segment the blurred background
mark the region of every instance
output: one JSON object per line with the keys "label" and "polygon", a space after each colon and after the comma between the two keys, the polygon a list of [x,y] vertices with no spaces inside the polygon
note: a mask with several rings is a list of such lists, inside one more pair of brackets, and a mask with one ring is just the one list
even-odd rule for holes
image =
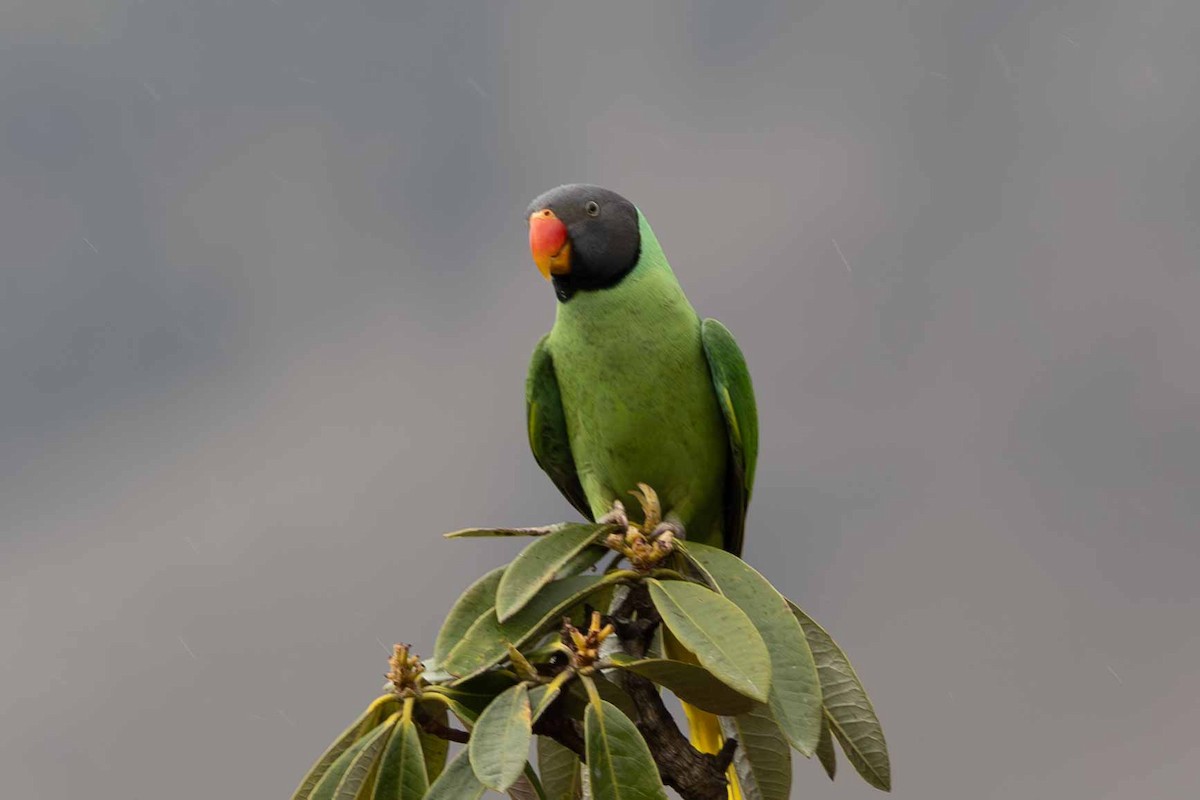
{"label": "blurred background", "polygon": [[[12,798],[287,797],[314,757],[379,689],[392,641],[428,652],[446,609],[472,578],[513,555],[518,542],[443,542],[440,532],[472,524],[541,523],[573,516],[527,452],[522,389],[529,352],[554,318],[554,298],[528,258],[523,210],[533,196],[563,181],[596,181],[629,196],[649,217],[694,305],[733,329],[754,372],[764,437],[745,556],[840,639],[871,692],[891,745],[898,799],[1190,797],[1200,761],[1200,226],[1200,5],[1182,0],[768,2],[410,3],[393,0],[8,0],[0,17],[0,773]],[[875,798],[844,763],[832,786],[816,763],[797,763],[795,797]]]}

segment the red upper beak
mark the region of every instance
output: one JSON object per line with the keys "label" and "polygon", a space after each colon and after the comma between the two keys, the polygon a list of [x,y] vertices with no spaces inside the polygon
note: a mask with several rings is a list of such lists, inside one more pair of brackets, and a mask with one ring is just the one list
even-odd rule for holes
{"label": "red upper beak", "polygon": [[532,214],[529,221],[530,250],[534,261],[542,275],[548,280],[553,276],[570,273],[570,245],[566,225],[547,207]]}

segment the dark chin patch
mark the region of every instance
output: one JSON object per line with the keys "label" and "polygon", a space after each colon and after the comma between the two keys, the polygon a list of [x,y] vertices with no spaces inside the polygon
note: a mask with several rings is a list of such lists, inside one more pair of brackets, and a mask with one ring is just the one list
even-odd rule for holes
{"label": "dark chin patch", "polygon": [[566,303],[573,297],[577,290],[569,283],[566,276],[553,276],[552,281],[554,287],[555,295],[559,302]]}
{"label": "dark chin patch", "polygon": [[559,302],[566,303],[580,291],[593,291],[614,287],[630,274],[640,259],[640,242],[637,251],[632,255],[632,260],[616,269],[603,271],[595,270],[578,272],[574,268],[570,274],[552,276],[555,295]]}

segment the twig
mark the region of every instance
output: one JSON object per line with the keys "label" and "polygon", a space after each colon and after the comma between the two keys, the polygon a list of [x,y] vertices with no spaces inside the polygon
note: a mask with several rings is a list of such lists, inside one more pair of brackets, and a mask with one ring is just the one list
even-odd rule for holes
{"label": "twig", "polygon": [[425,732],[446,740],[466,744],[470,738],[469,732],[457,729],[444,724],[435,718],[419,715],[418,723]]}

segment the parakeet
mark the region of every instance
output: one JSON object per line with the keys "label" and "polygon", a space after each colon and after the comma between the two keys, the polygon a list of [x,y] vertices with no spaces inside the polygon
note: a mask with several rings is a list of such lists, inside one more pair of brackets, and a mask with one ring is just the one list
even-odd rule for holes
{"label": "parakeet", "polygon": [[[758,448],[757,412],[752,386],[743,355],[729,331],[714,319],[701,320],[685,295],[645,217],[631,202],[611,191],[593,185],[573,184],[551,189],[528,206],[530,249],[536,266],[553,285],[557,301],[555,323],[533,352],[526,385],[527,422],[532,455],[566,498],[589,519],[621,519],[626,512],[619,501],[640,482],[657,491],[665,517],[659,526],[740,555]],[[722,741],[717,718],[685,704],[694,746],[715,753]],[[739,797],[735,783],[731,781],[730,798]],[[641,513],[630,504],[629,516]]]}

